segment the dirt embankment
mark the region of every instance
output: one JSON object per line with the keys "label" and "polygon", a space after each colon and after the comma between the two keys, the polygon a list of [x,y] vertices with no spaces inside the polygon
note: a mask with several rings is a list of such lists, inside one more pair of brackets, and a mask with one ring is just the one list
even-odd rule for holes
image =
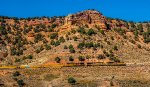
{"label": "dirt embankment", "polygon": [[[114,87],[148,87],[150,84],[150,75],[149,77],[150,71],[150,67],[148,66],[142,66],[138,65],[140,66],[103,66],[77,67],[68,67],[58,68],[54,68],[28,69],[18,69],[17,72],[18,70],[21,74],[20,79],[21,79],[25,82],[26,86],[38,87],[42,86],[63,87],[70,87],[72,86],[68,84],[67,79],[69,77],[73,77],[76,79],[77,83],[74,87],[89,85],[89,86],[92,85],[92,87],[99,87],[104,86],[102,87],[110,86],[112,83],[116,86],[111,86]],[[10,80],[11,78],[12,73],[9,73],[9,76],[8,74],[6,75],[0,76],[0,80],[1,78],[3,80],[5,77],[5,81],[6,85],[10,83],[13,84],[17,84],[12,81],[14,80]],[[17,70],[1,70],[1,72],[5,72],[9,71],[13,72]],[[114,77],[114,80],[111,82],[112,77]],[[108,83],[105,85],[103,84]],[[10,81],[7,81],[8,80]]]}

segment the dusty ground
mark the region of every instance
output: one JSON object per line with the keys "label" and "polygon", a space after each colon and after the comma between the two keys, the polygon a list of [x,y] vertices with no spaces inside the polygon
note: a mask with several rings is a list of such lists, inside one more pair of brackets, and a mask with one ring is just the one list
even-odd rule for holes
{"label": "dusty ground", "polygon": [[[150,67],[145,65],[143,66],[97,66],[91,67],[93,66],[87,67],[71,67],[55,68],[51,68],[33,69],[7,70],[0,70],[0,75],[1,73],[0,79],[3,81],[4,81],[4,85],[7,87],[18,87],[18,86],[15,80],[12,79],[12,72],[18,71],[22,74],[18,77],[16,78],[21,79],[25,82],[25,87],[105,87],[110,86],[110,81],[114,76],[113,82],[114,86],[111,87],[149,87],[150,85]],[[70,76],[75,78],[77,80],[77,84],[72,86],[73,85],[68,84],[67,79]],[[2,73],[6,72],[3,75]]]}

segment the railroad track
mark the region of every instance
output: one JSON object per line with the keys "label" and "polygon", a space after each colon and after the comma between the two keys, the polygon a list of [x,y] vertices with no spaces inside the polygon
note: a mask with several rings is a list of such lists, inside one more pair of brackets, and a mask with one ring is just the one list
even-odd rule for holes
{"label": "railroad track", "polygon": [[75,67],[88,66],[126,66],[126,64],[124,63],[116,63],[112,64],[114,63],[110,64],[109,63],[107,64],[86,64],[88,65],[82,64],[64,64],[66,65],[62,64],[57,64],[49,65],[45,65],[31,66],[27,65],[13,66],[0,66],[0,69],[21,69],[32,68],[30,69],[34,68],[32,69],[37,68],[51,68],[49,67],[54,68],[68,67]]}

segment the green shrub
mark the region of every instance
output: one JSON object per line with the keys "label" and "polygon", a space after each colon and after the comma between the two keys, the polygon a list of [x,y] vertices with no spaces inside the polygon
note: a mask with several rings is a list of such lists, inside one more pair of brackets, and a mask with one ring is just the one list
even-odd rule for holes
{"label": "green shrub", "polygon": [[100,30],[100,33],[103,35],[105,35],[104,30]]}
{"label": "green shrub", "polygon": [[91,35],[96,34],[94,30],[93,29],[89,29],[87,33],[89,35]]}
{"label": "green shrub", "polygon": [[61,42],[59,43],[64,43],[65,41],[64,37],[60,37],[59,41]]}
{"label": "green shrub", "polygon": [[62,60],[58,57],[56,57],[55,60],[57,63],[60,63],[60,60]]}
{"label": "green shrub", "polygon": [[120,62],[120,60],[115,57],[112,57],[111,60],[113,60],[115,62]]}
{"label": "green shrub", "polygon": [[77,36],[75,36],[73,37],[74,41],[77,41],[78,37],[77,39]]}
{"label": "green shrub", "polygon": [[43,46],[41,46],[36,49],[36,53],[40,53],[43,49],[44,50]]}
{"label": "green shrub", "polygon": [[23,87],[21,86],[25,85],[24,81],[22,80],[18,80],[17,82],[19,86],[19,87]]}
{"label": "green shrub", "polygon": [[82,48],[86,45],[84,44],[86,43],[82,42],[78,44],[78,48],[80,49],[84,49]]}
{"label": "green shrub", "polygon": [[130,40],[131,43],[135,44],[136,42],[134,40]]}
{"label": "green shrub", "polygon": [[144,25],[140,24],[137,26],[139,31],[142,32],[143,32],[143,26]]}
{"label": "green shrub", "polygon": [[108,51],[111,53],[113,53],[113,51],[111,50]]}
{"label": "green shrub", "polygon": [[56,41],[54,45],[57,46],[59,46],[60,45],[60,41]]}
{"label": "green shrub", "polygon": [[13,76],[16,77],[20,75],[21,75],[19,71],[17,71],[13,73]]}
{"label": "green shrub", "polygon": [[82,34],[86,34],[85,29],[82,27],[77,30],[77,31]]}
{"label": "green shrub", "polygon": [[141,48],[141,45],[139,44],[138,43],[138,48],[142,49]]}
{"label": "green shrub", "polygon": [[45,46],[46,50],[50,50],[51,48],[51,46],[47,44]]}
{"label": "green shrub", "polygon": [[111,36],[111,40],[114,40],[114,38],[115,37]]}
{"label": "green shrub", "polygon": [[72,43],[70,46],[69,44],[69,49],[73,48],[73,47]]}
{"label": "green shrub", "polygon": [[15,62],[21,62],[21,59],[17,59],[19,58],[15,59]]}
{"label": "green shrub", "polygon": [[124,37],[122,38],[127,39],[127,36],[125,35],[122,36]]}
{"label": "green shrub", "polygon": [[105,53],[105,54],[108,58],[110,56],[108,52]]}
{"label": "green shrub", "polygon": [[134,28],[136,27],[134,23],[135,22],[130,22],[131,27]]}
{"label": "green shrub", "polygon": [[96,57],[99,59],[105,59],[105,56],[101,54],[100,54]]}
{"label": "green shrub", "polygon": [[36,34],[34,38],[34,42],[38,43],[36,42],[41,41],[42,41],[44,36],[43,35],[39,33],[40,34]]}
{"label": "green shrub", "polygon": [[92,42],[88,42],[90,43],[85,43],[85,47],[88,48],[94,47],[94,43]]}
{"label": "green shrub", "polygon": [[73,56],[70,56],[69,59],[69,61],[74,61],[74,60]]}
{"label": "green shrub", "polygon": [[52,24],[51,27],[52,29],[57,27],[57,25],[56,24]]}
{"label": "green shrub", "polygon": [[65,45],[64,44],[64,49],[68,49],[69,48]]}
{"label": "green shrub", "polygon": [[79,61],[85,61],[85,60],[84,56],[80,56],[78,57]]}
{"label": "green shrub", "polygon": [[75,34],[77,32],[73,29],[72,28],[71,33]]}
{"label": "green shrub", "polygon": [[75,84],[76,82],[76,81],[73,77],[69,77],[68,79],[68,83],[71,84]]}
{"label": "green shrub", "polygon": [[74,48],[70,48],[69,52],[70,50],[70,53],[75,53],[75,49]]}
{"label": "green shrub", "polygon": [[11,51],[11,55],[15,55],[16,53],[16,48],[15,47],[11,47],[10,49]]}
{"label": "green shrub", "polygon": [[58,33],[53,33],[49,36],[50,38],[51,39],[56,39],[58,37]]}
{"label": "green shrub", "polygon": [[55,45],[55,41],[53,40],[51,40],[51,45]]}
{"label": "green shrub", "polygon": [[107,53],[106,50],[103,50],[103,53],[106,54]]}
{"label": "green shrub", "polygon": [[113,48],[114,50],[118,50],[118,47],[115,45]]}
{"label": "green shrub", "polygon": [[32,55],[28,55],[27,57],[28,59],[32,59],[34,57]]}

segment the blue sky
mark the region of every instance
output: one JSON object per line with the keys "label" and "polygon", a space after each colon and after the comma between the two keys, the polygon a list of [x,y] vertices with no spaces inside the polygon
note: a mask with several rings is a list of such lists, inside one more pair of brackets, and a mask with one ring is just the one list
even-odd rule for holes
{"label": "blue sky", "polygon": [[0,0],[0,15],[6,16],[17,17],[27,17],[44,16],[48,16],[52,17],[53,16],[64,16],[68,14],[74,13],[85,10],[90,9],[95,9],[103,13],[104,15],[108,17],[119,18],[126,20],[137,21],[149,21],[150,19],[150,0]]}

